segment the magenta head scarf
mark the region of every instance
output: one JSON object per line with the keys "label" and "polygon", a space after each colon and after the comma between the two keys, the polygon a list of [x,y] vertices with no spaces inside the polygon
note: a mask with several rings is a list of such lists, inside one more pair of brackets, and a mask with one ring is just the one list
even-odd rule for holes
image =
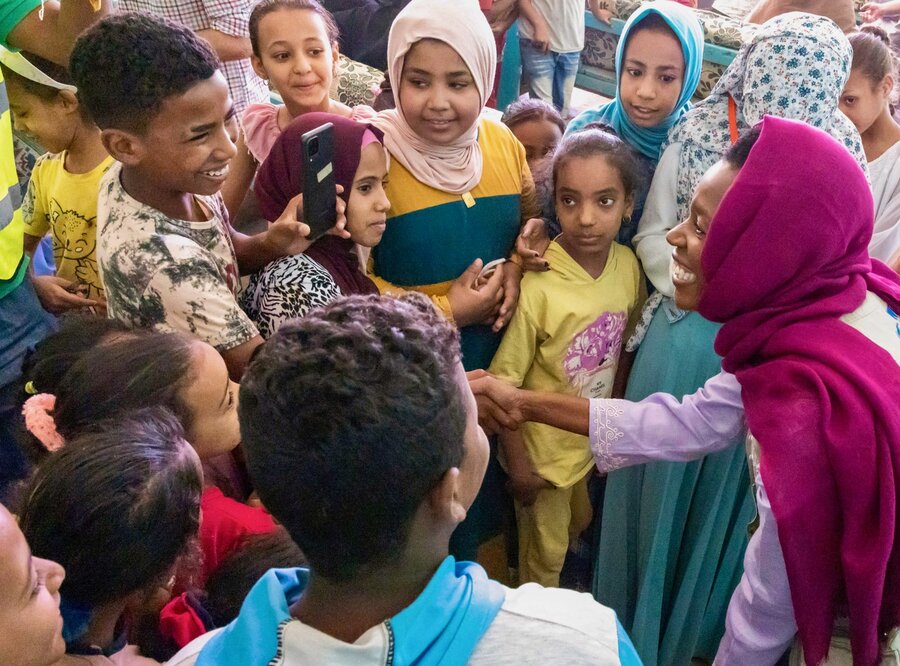
{"label": "magenta head scarf", "polygon": [[749,428],[761,445],[760,471],[770,499],[787,568],[795,614],[807,664],[817,664],[827,655],[836,609],[847,603],[854,663],[867,666],[879,662],[879,634],[900,622],[900,549],[897,508],[900,485],[900,370],[890,354],[838,318],[859,308],[869,290],[900,312],[900,280],[886,266],[869,258],[866,248],[873,231],[873,199],[864,173],[850,153],[834,138],[801,122],[765,116],[759,138],[711,222],[701,261],[706,283],[698,309],[704,317],[723,324],[714,344],[726,370],[735,373],[740,383]]}
{"label": "magenta head scarf", "polygon": [[[348,200],[360,158],[364,135],[370,131],[379,142],[383,141],[382,133],[377,128],[332,114],[316,112],[300,115],[281,133],[257,173],[254,188],[260,211],[267,220],[274,221],[281,215],[292,198],[303,191],[304,165],[301,156],[301,138],[303,134],[329,122],[334,125],[334,171],[336,183],[343,186],[342,199]],[[362,273],[352,240],[326,234],[304,252],[328,271],[344,295],[378,293],[377,287]]]}

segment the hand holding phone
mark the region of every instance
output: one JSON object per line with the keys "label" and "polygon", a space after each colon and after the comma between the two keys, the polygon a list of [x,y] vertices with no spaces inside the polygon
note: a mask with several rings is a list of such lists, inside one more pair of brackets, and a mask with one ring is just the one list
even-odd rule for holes
{"label": "hand holding phone", "polygon": [[[304,222],[300,221],[303,217],[303,194],[299,193],[290,200],[281,216],[269,225],[265,235],[265,240],[268,251],[274,257],[288,256],[305,252],[313,242],[310,238],[310,227]],[[337,222],[327,233],[343,238],[349,238],[350,234],[346,229],[345,204],[342,198],[336,197],[336,208]],[[336,194],[339,195],[343,190],[342,185],[336,185]]]}
{"label": "hand holding phone", "polygon": [[479,279],[488,279],[497,269],[497,268],[508,260],[504,258],[499,258],[501,259],[494,260],[486,264],[481,270],[479,274]]}
{"label": "hand holding phone", "polygon": [[466,270],[463,274],[452,283],[448,291],[447,296],[455,323],[461,328],[472,324],[492,322],[495,318],[503,297],[503,277],[502,272],[495,271],[483,284],[479,285],[479,275],[483,268],[481,260],[477,258]]}
{"label": "hand holding phone", "polygon": [[479,289],[487,283],[488,281],[500,267],[507,261],[504,257],[500,259],[494,260],[484,265],[480,272],[476,281],[475,286]]}
{"label": "hand holding phone", "polygon": [[309,241],[315,241],[330,230],[337,223],[336,198],[336,186],[333,168],[334,144],[334,128],[332,123],[327,123],[301,136],[301,157],[304,167],[303,200],[302,210],[298,212],[298,217],[310,228]]}

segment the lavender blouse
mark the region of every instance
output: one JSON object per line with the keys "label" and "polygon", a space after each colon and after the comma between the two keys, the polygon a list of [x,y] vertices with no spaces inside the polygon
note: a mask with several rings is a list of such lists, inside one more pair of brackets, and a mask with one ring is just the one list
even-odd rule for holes
{"label": "lavender blouse", "polygon": [[[668,394],[656,393],[637,403],[613,399],[591,399],[590,443],[596,464],[602,472],[653,461],[691,461],[725,449],[746,429],[740,387],[735,376],[724,372],[713,377],[697,392],[680,400]],[[775,520],[758,468],[758,455],[751,455],[751,467],[756,483],[756,496],[760,525],[750,540],[745,555],[743,576],[731,599],[726,618],[726,629],[715,659],[715,666],[764,666],[776,663],[792,643],[797,630],[786,571]],[[892,312],[879,297],[869,292],[862,306],[840,318],[887,351],[900,363],[900,326]],[[751,449],[759,450],[755,440],[748,435]]]}
{"label": "lavender blouse", "polygon": [[[684,462],[695,460],[727,448],[745,429],[740,385],[734,375],[723,372],[707,381],[697,392],[680,400],[666,393],[655,393],[638,403],[613,399],[591,399],[590,443],[596,463],[602,473],[633,465],[662,460]],[[760,526],[750,540],[745,556],[743,576],[731,599],[726,618],[726,630],[714,661],[717,666],[756,664],[760,666],[776,663],[791,645],[796,629],[788,581],[773,514],[759,474],[755,471]]]}

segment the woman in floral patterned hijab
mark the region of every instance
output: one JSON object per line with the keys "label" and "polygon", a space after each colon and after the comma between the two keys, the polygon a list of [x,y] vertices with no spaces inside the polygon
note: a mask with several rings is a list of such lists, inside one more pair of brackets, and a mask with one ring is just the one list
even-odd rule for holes
{"label": "woman in floral patterned hijab", "polygon": [[866,163],[859,135],[849,120],[838,109],[839,98],[849,76],[852,63],[852,47],[835,22],[823,17],[793,12],[773,18],[759,28],[749,43],[745,44],[707,98],[696,105],[671,131],[665,148],[673,144],[682,144],[678,181],[678,220],[684,219],[694,189],[700,178],[724,153],[732,143],[729,119],[729,98],[734,99],[737,135],[742,134],[761,120],[766,114],[802,121],[827,132],[844,144],[865,169]]}

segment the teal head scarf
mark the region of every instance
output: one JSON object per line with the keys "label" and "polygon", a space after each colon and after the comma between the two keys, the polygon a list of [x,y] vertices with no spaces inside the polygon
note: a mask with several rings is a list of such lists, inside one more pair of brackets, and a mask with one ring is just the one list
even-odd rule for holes
{"label": "teal head scarf", "polygon": [[[659,157],[661,144],[665,141],[669,130],[690,107],[690,100],[699,82],[702,68],[704,40],[703,31],[693,10],[669,0],[655,0],[641,5],[628,19],[619,38],[615,59],[617,87],[615,100],[596,108],[587,110],[571,121],[566,133],[578,130],[591,123],[600,122],[607,124],[625,141],[641,153],[655,162]],[[639,127],[632,122],[621,103],[618,83],[621,79],[622,67],[626,47],[631,31],[649,14],[658,14],[671,29],[681,45],[685,63],[685,69],[682,89],[673,111],[661,124],[650,128]]]}

